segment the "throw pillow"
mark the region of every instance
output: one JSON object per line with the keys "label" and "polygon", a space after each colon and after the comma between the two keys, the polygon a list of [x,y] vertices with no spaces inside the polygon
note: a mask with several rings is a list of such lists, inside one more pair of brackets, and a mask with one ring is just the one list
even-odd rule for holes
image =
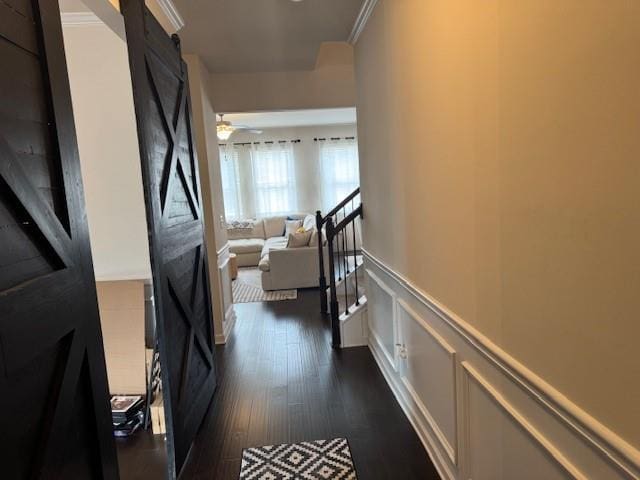
{"label": "throw pillow", "polygon": [[269,217],[263,218],[263,221],[265,233],[265,238],[278,237],[284,236],[285,226],[285,217],[281,216],[277,216],[275,217]]}
{"label": "throw pillow", "polygon": [[297,248],[304,247],[308,246],[312,233],[312,231],[301,233],[289,233],[288,238],[287,248]]}
{"label": "throw pillow", "polygon": [[314,229],[316,226],[316,221],[314,216],[312,215],[306,215],[303,221],[303,225],[302,225],[305,230],[306,231]]}
{"label": "throw pillow", "polygon": [[288,236],[291,234],[296,232],[296,230],[302,226],[302,221],[300,220],[286,220],[285,223],[285,229],[284,236]]}

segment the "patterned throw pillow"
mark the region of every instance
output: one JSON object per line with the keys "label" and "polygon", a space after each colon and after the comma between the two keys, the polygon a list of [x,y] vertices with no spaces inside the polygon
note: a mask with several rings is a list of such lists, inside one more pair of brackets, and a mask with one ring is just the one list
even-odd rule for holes
{"label": "patterned throw pillow", "polygon": [[243,219],[239,220],[233,220],[226,223],[227,229],[231,230],[232,229],[237,229],[252,230],[255,225],[255,219]]}

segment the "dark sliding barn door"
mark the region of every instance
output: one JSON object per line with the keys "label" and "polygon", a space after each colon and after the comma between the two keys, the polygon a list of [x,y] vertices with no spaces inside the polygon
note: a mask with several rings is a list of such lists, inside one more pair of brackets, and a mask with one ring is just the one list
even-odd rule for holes
{"label": "dark sliding barn door", "polygon": [[124,15],[136,111],[149,235],[161,363],[169,454],[173,474],[180,472],[215,390],[216,382],[214,359],[213,325],[202,215],[199,176],[193,135],[186,63],[182,59],[177,37],[170,38],[140,0],[121,0],[121,10]]}
{"label": "dark sliding barn door", "polygon": [[13,479],[118,479],[118,471],[111,421],[105,365],[79,163],[58,5],[54,0],[0,0],[0,406],[0,478]]}

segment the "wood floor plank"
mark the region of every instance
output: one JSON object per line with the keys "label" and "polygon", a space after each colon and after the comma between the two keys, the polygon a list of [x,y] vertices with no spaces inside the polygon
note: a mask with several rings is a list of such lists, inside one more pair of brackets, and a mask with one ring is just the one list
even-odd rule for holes
{"label": "wood floor plank", "polygon": [[[359,480],[430,480],[439,478],[424,449],[385,381],[367,347],[335,350],[330,347],[330,331],[326,319],[319,313],[317,291],[304,290],[298,292],[298,299],[290,301],[236,304],[237,322],[232,336],[226,345],[217,347],[216,356],[220,382],[217,393],[194,445],[181,479],[188,480],[238,479],[243,449],[248,447],[343,437],[349,441]],[[137,452],[133,446],[121,460],[122,479],[161,478],[156,476],[145,476],[145,470],[155,474],[159,467],[144,464],[155,461],[148,450]]]}

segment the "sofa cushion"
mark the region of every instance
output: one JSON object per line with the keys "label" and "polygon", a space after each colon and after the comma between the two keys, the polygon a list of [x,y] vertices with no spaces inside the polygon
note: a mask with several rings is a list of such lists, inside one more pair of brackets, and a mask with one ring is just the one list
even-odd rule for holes
{"label": "sofa cushion", "polygon": [[268,254],[270,250],[283,249],[287,247],[287,238],[282,236],[277,237],[272,237],[267,239],[264,244],[262,251],[261,256],[264,256]]}
{"label": "sofa cushion", "polygon": [[275,217],[268,217],[263,219],[265,234],[265,238],[275,237],[279,237],[283,235],[285,230],[285,216],[279,216]]}
{"label": "sofa cushion", "polygon": [[257,238],[247,238],[243,239],[237,239],[229,240],[229,252],[239,254],[250,253],[254,253],[261,252],[265,244],[265,240]]}
{"label": "sofa cushion", "polygon": [[[313,231],[311,238],[309,242],[309,246],[318,246],[318,233],[317,228],[314,228]],[[326,243],[326,233],[324,227],[322,230],[322,244],[325,245]]]}
{"label": "sofa cushion", "polygon": [[302,227],[302,222],[303,221],[295,219],[297,220],[286,220],[285,223],[285,229],[284,236],[287,237],[291,234],[296,232],[296,231]]}

